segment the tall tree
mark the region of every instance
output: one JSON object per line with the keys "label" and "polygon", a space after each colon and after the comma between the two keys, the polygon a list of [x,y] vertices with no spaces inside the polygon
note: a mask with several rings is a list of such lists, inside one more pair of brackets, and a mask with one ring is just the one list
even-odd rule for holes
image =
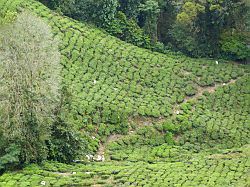
{"label": "tall tree", "polygon": [[145,32],[149,35],[153,42],[155,42],[158,40],[157,35],[157,23],[160,11],[159,5],[157,1],[153,0],[147,0],[147,1],[139,6],[139,10],[142,12],[144,19],[144,25],[143,25]]}
{"label": "tall tree", "polygon": [[144,2],[146,0],[119,0],[120,6],[119,5],[119,10],[123,12],[130,20],[131,18],[136,20],[138,16],[140,13],[139,8],[137,8],[141,5],[140,4]]}
{"label": "tall tree", "polygon": [[[206,1],[199,0],[197,1],[193,0],[189,0],[178,4],[179,10],[177,15],[177,19],[175,23],[171,32],[174,42],[173,42],[177,49],[184,51],[184,52],[194,56],[221,56],[221,37],[224,31],[232,31],[234,30],[240,33],[246,29],[246,18],[247,8],[245,0],[224,0],[218,1],[214,0]],[[246,50],[246,45],[241,49]]]}
{"label": "tall tree", "polygon": [[22,12],[14,23],[1,29],[0,36],[0,112],[0,125],[1,131],[6,143],[18,145],[21,149],[20,156],[20,162],[40,161],[47,157],[47,151],[45,141],[49,139],[51,133],[50,128],[54,118],[54,111],[58,103],[60,85],[60,78],[59,74],[60,70],[60,55],[57,47],[57,43],[54,39],[49,27],[40,19],[26,12]]}

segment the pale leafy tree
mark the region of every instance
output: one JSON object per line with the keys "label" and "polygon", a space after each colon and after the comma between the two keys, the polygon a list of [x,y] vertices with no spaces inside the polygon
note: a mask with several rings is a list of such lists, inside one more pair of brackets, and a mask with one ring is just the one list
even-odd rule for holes
{"label": "pale leafy tree", "polygon": [[58,104],[59,99],[60,71],[60,55],[58,51],[57,42],[53,37],[49,26],[40,19],[33,15],[27,12],[23,12],[18,15],[15,22],[1,29],[0,34],[0,123],[3,135],[8,143],[14,143],[19,145],[21,149],[21,153],[20,158],[22,162],[38,161],[47,158],[47,150],[45,144],[46,140],[50,137],[51,132],[50,128],[54,119],[54,112]]}

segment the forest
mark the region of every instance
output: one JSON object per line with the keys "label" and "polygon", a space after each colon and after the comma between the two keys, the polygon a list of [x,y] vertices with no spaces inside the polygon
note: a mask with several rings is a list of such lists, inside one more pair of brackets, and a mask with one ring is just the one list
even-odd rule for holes
{"label": "forest", "polygon": [[246,0],[66,0],[0,0],[0,187],[76,186],[111,187],[115,186],[176,187],[250,187],[250,15],[250,3]]}
{"label": "forest", "polygon": [[238,60],[244,60],[249,59],[249,32],[250,23],[249,6],[249,2],[242,0],[187,0],[183,1],[173,0],[83,0],[79,1],[73,0],[55,0],[49,1],[45,0],[41,0],[44,4],[60,13],[81,21],[85,21],[93,24],[103,29],[108,33],[122,40],[137,46],[164,53],[171,51],[180,52],[186,55],[194,57],[205,57],[220,58]]}

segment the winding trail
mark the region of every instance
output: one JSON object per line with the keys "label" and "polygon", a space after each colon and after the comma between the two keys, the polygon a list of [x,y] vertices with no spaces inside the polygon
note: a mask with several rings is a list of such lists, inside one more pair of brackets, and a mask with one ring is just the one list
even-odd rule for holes
{"label": "winding trail", "polygon": [[192,99],[196,99],[200,97],[200,95],[201,97],[203,93],[207,91],[207,92],[211,93],[215,92],[218,87],[225,86],[232,84],[234,84],[239,78],[237,79],[231,79],[228,83],[224,83],[216,84],[213,86],[202,87],[200,86],[197,87],[197,92],[194,96],[188,97],[185,98],[183,103],[184,103]]}
{"label": "winding trail", "polygon": [[[232,84],[234,84],[240,77],[236,79],[231,79],[228,83],[224,83],[216,84],[213,86],[207,86],[205,87],[197,86],[197,91],[195,95],[193,96],[187,96],[182,103],[174,105],[172,110],[173,112],[173,117],[177,115],[178,115],[181,110],[180,108],[181,104],[186,103],[191,100],[195,100],[202,96],[204,92],[214,93],[218,87],[225,86]],[[165,117],[159,117],[159,118],[140,116],[136,116],[132,117],[128,117],[130,118],[128,120],[129,124],[136,124],[138,129],[146,126],[151,126],[155,123],[162,123],[165,121]],[[110,143],[117,140],[121,138],[132,134],[136,132],[131,129],[129,129],[128,135],[122,135],[116,134],[110,135],[105,143],[100,142],[98,152],[97,150],[96,156],[98,156],[99,155],[104,157],[105,155],[106,146]],[[178,140],[180,136],[176,136],[175,139]]]}
{"label": "winding trail", "polygon": [[200,86],[195,87],[197,88],[197,91],[195,95],[193,96],[187,96],[185,97],[183,102],[179,104],[175,104],[173,108],[173,111],[174,115],[179,114],[177,113],[181,110],[180,109],[181,104],[186,103],[191,100],[195,100],[202,96],[204,92],[214,93],[218,87],[221,87],[226,86],[232,84],[234,84],[240,77],[236,79],[231,79],[228,83],[224,83],[216,84],[213,86],[208,86],[204,87]]}
{"label": "winding trail", "polygon": [[97,152],[95,157],[99,155],[100,156],[104,158],[105,158],[105,150],[107,145],[111,142],[115,141],[124,136],[125,135],[114,134],[112,135],[110,135],[107,139],[105,143],[100,142],[99,144],[99,148]]}

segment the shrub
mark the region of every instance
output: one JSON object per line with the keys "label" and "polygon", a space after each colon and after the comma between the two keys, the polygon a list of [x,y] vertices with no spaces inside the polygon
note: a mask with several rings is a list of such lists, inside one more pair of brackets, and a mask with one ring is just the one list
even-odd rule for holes
{"label": "shrub", "polygon": [[98,129],[98,134],[101,136],[109,136],[110,135],[110,131],[107,125],[103,124],[100,124],[99,128]]}
{"label": "shrub", "polygon": [[178,126],[171,121],[167,121],[163,123],[163,127],[164,131],[169,132],[175,133],[178,132],[179,128]]}
{"label": "shrub", "polygon": [[171,132],[167,132],[165,136],[165,142],[169,144],[169,145],[173,145],[174,143],[173,134]]}
{"label": "shrub", "polygon": [[69,163],[76,159],[80,159],[83,154],[87,152],[87,139],[85,135],[76,129],[76,125],[68,120],[61,114],[58,118],[54,123],[51,128],[51,138],[47,141],[46,142],[49,152],[48,160],[49,159],[56,160],[56,161]]}
{"label": "shrub", "polygon": [[192,96],[196,94],[196,90],[194,86],[190,85],[188,85],[185,90],[185,94],[188,96]]}
{"label": "shrub", "polygon": [[[5,170],[8,169],[13,168],[19,165],[20,146],[19,148],[19,146],[15,144],[5,145],[0,144],[0,152],[1,150],[0,157],[0,173]],[[7,143],[1,139],[1,143]]]}
{"label": "shrub", "polygon": [[192,104],[188,103],[185,103],[181,104],[181,111],[182,109],[184,113],[189,113],[190,112],[192,108]]}
{"label": "shrub", "polygon": [[179,94],[177,98],[177,103],[182,103],[184,101],[185,97],[184,95],[180,94]]}

